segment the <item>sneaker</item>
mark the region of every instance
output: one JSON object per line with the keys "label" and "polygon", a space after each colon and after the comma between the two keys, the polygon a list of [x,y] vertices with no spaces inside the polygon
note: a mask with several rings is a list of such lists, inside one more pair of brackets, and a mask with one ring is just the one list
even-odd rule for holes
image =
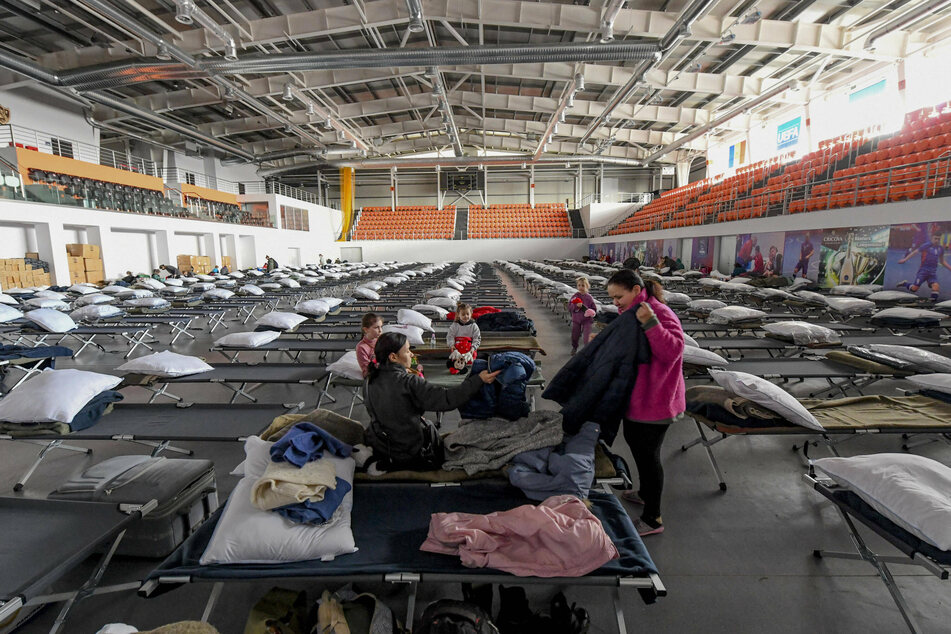
{"label": "sneaker", "polygon": [[645,522],[640,518],[634,518],[633,523],[640,537],[644,537],[649,535],[660,534],[664,532],[664,528],[663,523],[656,527],[651,526]]}
{"label": "sneaker", "polygon": [[570,353],[570,356],[574,356],[575,355],[577,351],[576,349],[572,349]]}
{"label": "sneaker", "polygon": [[909,280],[904,280],[896,284],[897,289],[898,288],[907,288],[909,284]]}
{"label": "sneaker", "polygon": [[621,498],[626,501],[638,505],[644,505],[645,503],[643,499],[639,496],[638,492],[632,489],[628,489],[621,492]]}

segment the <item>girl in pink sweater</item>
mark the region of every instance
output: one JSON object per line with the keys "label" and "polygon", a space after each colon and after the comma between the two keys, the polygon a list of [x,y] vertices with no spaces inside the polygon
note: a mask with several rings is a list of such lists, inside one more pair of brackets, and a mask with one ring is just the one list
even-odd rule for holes
{"label": "girl in pink sweater", "polygon": [[370,363],[374,358],[374,350],[376,342],[382,333],[383,321],[381,317],[371,312],[364,315],[361,321],[361,328],[364,335],[356,347],[356,353],[358,364],[365,378],[368,373],[368,367]]}
{"label": "girl in pink sweater", "polygon": [[685,387],[682,367],[684,344],[683,332],[679,319],[664,302],[662,286],[652,281],[644,282],[636,272],[624,269],[612,275],[607,284],[608,292],[621,313],[627,310],[636,310],[636,317],[644,329],[651,351],[650,362],[640,365],[623,426],[624,437],[630,448],[637,467],[640,489],[621,494],[627,501],[644,506],[641,517],[634,522],[641,536],[663,533],[664,529],[660,509],[664,475],[660,459],[660,449],[669,426],[685,412]]}

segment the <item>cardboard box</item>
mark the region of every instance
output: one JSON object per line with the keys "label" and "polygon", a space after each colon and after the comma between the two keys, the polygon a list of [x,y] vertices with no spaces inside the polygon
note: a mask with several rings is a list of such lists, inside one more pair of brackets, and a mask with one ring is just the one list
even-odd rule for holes
{"label": "cardboard box", "polygon": [[71,284],[75,284],[87,282],[85,272],[71,271],[69,275]]}
{"label": "cardboard box", "polygon": [[38,260],[39,256],[38,252],[27,252],[24,257],[27,259],[33,259]]}
{"label": "cardboard box", "polygon": [[98,258],[83,258],[85,271],[96,270],[103,270],[103,261]]}
{"label": "cardboard box", "polygon": [[101,253],[99,245],[77,244],[67,244],[66,246],[68,254],[73,257],[94,258],[101,258]]}
{"label": "cardboard box", "polygon": [[76,270],[77,271],[83,271],[85,268],[85,262],[84,258],[80,257],[75,257],[71,256],[67,258],[68,262],[68,267],[70,271]]}
{"label": "cardboard box", "polygon": [[232,258],[229,256],[223,256],[222,255],[221,260],[223,266],[227,266],[230,269],[234,268],[233,267],[232,262]]}
{"label": "cardboard box", "polygon": [[97,271],[87,271],[85,274],[85,281],[98,284],[99,283],[103,283],[105,279],[104,271],[99,270]]}

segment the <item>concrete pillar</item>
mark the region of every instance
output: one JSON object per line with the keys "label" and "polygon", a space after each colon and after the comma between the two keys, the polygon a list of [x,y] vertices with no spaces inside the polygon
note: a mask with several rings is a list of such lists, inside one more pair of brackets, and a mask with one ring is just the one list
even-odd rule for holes
{"label": "concrete pillar", "polygon": [[36,249],[41,259],[47,261],[50,266],[51,281],[56,285],[69,286],[70,282],[67,254],[65,247],[67,243],[66,232],[61,222],[54,223],[35,223]]}
{"label": "concrete pillar", "polygon": [[391,209],[394,213],[398,203],[397,169],[395,166],[390,168],[390,187],[391,205]]}
{"label": "concrete pillar", "polygon": [[443,194],[440,183],[441,177],[441,173],[440,166],[437,165],[435,169],[436,181],[437,209],[442,209],[444,200]]}
{"label": "concrete pillar", "polygon": [[689,184],[690,167],[692,162],[689,159],[684,161],[677,161],[675,166],[676,186],[679,187]]}
{"label": "concrete pillar", "polygon": [[529,176],[528,202],[531,207],[535,208],[535,184],[534,165],[530,165]]}
{"label": "concrete pillar", "polygon": [[157,264],[167,264],[176,265],[178,254],[171,254],[171,232],[167,230],[158,230],[152,233],[155,237]]}
{"label": "concrete pillar", "polygon": [[36,230],[35,226],[30,225],[25,227],[25,232],[26,244],[27,248],[26,251],[31,252],[38,252]]}
{"label": "concrete pillar", "polygon": [[219,233],[208,233],[202,235],[200,239],[200,246],[202,246],[204,252],[200,254],[209,257],[213,266],[220,265],[219,237]]}
{"label": "concrete pillar", "polygon": [[[170,263],[161,261],[160,256],[157,235],[155,232],[150,232],[148,236],[150,265],[152,269],[157,268],[162,264],[168,264]],[[151,271],[147,272],[151,274]]]}
{"label": "concrete pillar", "polygon": [[583,199],[583,164],[579,163],[576,174],[574,185],[575,207],[579,209],[582,205]]}

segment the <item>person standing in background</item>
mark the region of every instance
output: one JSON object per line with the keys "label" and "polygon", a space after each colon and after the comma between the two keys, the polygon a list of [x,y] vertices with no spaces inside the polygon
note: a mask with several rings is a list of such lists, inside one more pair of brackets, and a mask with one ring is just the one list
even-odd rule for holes
{"label": "person standing in background", "polygon": [[568,303],[572,323],[571,336],[571,355],[575,354],[579,346],[579,339],[582,346],[587,345],[591,335],[591,329],[596,312],[596,303],[590,293],[590,281],[584,277],[577,277],[576,282],[577,292],[573,294]]}

